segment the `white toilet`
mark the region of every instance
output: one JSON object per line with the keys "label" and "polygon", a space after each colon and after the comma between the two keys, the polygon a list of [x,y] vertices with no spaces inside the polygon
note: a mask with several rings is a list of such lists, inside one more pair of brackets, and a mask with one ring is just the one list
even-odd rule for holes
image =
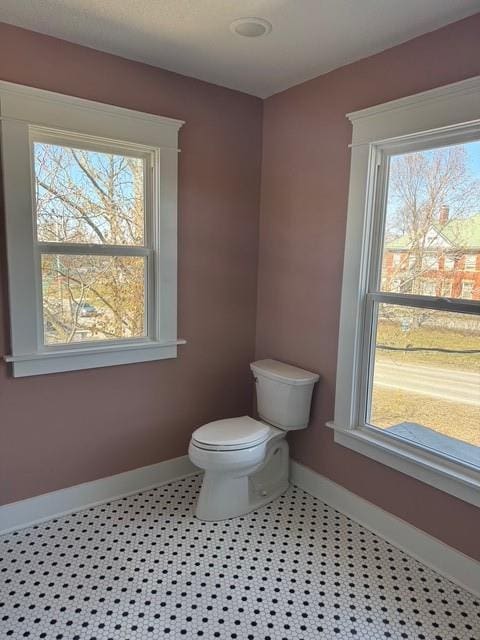
{"label": "white toilet", "polygon": [[192,435],[189,447],[189,457],[194,464],[205,471],[203,482],[196,509],[197,519],[208,521],[218,521],[243,515],[274,500],[288,488],[289,454],[285,435],[288,431],[302,429],[308,426],[312,392],[319,375],[268,358],[250,364],[256,382],[257,408],[261,421],[245,416],[211,422],[196,429]]}

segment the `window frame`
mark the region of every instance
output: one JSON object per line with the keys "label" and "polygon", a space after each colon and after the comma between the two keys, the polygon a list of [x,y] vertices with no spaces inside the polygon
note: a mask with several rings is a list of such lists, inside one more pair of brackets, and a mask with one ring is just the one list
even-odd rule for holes
{"label": "window frame", "polygon": [[468,273],[473,273],[476,271],[477,255],[475,254],[466,254],[464,260],[464,271]]}
{"label": "window frame", "polygon": [[334,429],[334,441],[480,507],[480,470],[446,455],[367,425],[362,418],[373,368],[368,367],[373,341],[368,338],[375,329],[373,323],[374,305],[383,302],[443,310],[478,313],[479,302],[429,296],[378,292],[383,252],[383,220],[380,211],[384,216],[388,170],[389,155],[466,142],[480,139],[480,121],[478,107],[480,99],[480,76],[471,79],[353,113],[347,116],[353,124],[352,151],[339,338],[334,420],[326,424]]}
{"label": "window frame", "polygon": [[[3,176],[6,222],[12,353],[4,357],[12,366],[13,376],[17,377],[108,366],[177,357],[177,345],[186,342],[177,338],[177,188],[178,132],[184,122],[5,82],[0,82],[0,105],[2,137]],[[132,155],[143,159],[145,168],[145,213],[144,246],[41,242],[37,238],[34,208],[34,185],[33,144],[35,140],[101,151]],[[65,344],[45,345],[44,341],[39,260],[42,253],[59,253],[95,255],[113,255],[113,248],[116,255],[143,255],[146,261],[145,304],[145,337],[88,341]]]}
{"label": "window frame", "polygon": [[455,269],[456,259],[454,255],[450,255],[446,254],[444,257],[444,265],[443,270],[446,271],[454,271]]}
{"label": "window frame", "polygon": [[403,258],[403,254],[399,252],[395,252],[393,253],[392,262],[392,266],[395,267],[401,267],[402,265]]}
{"label": "window frame", "polygon": [[[445,298],[451,297],[451,296],[453,289],[453,280],[449,279],[451,280],[445,280],[441,281],[441,285],[442,297],[447,297]],[[449,293],[445,293],[446,290]]]}
{"label": "window frame", "polygon": [[469,280],[463,279],[461,285],[461,295],[465,297],[464,289],[469,288],[471,288],[471,298],[463,297],[464,300],[472,300],[475,287],[475,281],[473,280]]}
{"label": "window frame", "polygon": [[439,270],[439,259],[436,253],[431,252],[425,254],[422,259],[422,263],[421,267],[424,272],[435,271]]}

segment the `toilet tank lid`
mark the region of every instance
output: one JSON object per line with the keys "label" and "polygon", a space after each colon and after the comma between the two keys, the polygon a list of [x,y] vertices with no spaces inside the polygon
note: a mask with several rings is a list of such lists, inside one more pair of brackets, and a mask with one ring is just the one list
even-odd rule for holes
{"label": "toilet tank lid", "polygon": [[289,384],[294,385],[303,385],[315,383],[319,379],[319,375],[297,367],[278,361],[271,359],[265,359],[251,363],[250,367],[254,374],[262,376]]}

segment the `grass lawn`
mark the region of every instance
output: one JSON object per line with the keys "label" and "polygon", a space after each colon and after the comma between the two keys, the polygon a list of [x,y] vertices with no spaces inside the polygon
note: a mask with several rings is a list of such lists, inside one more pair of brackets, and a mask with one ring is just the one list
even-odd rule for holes
{"label": "grass lawn", "polygon": [[[403,332],[400,327],[399,323],[386,320],[381,320],[378,325],[377,332],[377,343],[394,347],[413,347],[442,348],[464,350],[473,349],[480,350],[480,324],[477,320],[477,330],[442,329],[423,325],[418,328]],[[431,351],[393,351],[377,349],[376,354],[379,359],[406,364],[420,364],[450,368],[454,368],[467,371],[480,371],[480,354],[447,353]]]}
{"label": "grass lawn", "polygon": [[458,439],[473,445],[480,446],[480,409],[474,406],[447,401],[436,398],[429,399],[424,395],[411,393],[413,392],[383,388],[375,385],[373,392],[373,408],[372,423],[379,427],[387,427],[407,421],[414,422],[430,428],[447,436]]}

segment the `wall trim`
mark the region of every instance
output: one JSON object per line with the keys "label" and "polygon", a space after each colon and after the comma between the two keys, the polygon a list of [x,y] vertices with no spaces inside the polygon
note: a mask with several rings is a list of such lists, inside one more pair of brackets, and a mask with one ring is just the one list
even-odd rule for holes
{"label": "wall trim", "polygon": [[338,429],[331,423],[326,424],[334,430],[334,441],[341,445],[417,479],[473,505],[480,509],[480,473],[476,470],[457,462],[453,459],[413,444],[402,438],[370,428],[363,428],[347,430]]}
{"label": "wall trim", "polygon": [[[151,113],[143,112],[102,102],[91,100],[70,95],[12,82],[2,80],[0,83],[0,90],[4,95],[8,95],[12,101],[21,98],[26,98],[30,101],[35,101],[40,104],[47,103],[54,101],[59,105],[65,105],[70,109],[95,111],[101,114],[105,114],[110,118],[128,118],[139,122],[143,122],[149,124],[156,124],[161,123],[179,130],[185,123],[185,121]],[[11,117],[19,120],[18,113],[12,113]]]}
{"label": "wall trim", "polygon": [[100,504],[121,498],[141,491],[150,489],[199,472],[186,455],[151,465],[44,494],[16,502],[0,506],[0,534],[4,534]]}
{"label": "wall trim", "polygon": [[480,596],[480,563],[403,520],[360,497],[341,486],[298,462],[291,460],[290,479],[293,484],[332,507],[386,540],[393,545],[421,562],[448,579],[477,596]]}
{"label": "wall trim", "polygon": [[434,103],[455,96],[459,96],[475,94],[480,90],[480,76],[478,75],[466,79],[437,87],[410,95],[399,98],[351,112],[346,114],[347,118],[352,122],[361,118],[375,116],[379,113],[391,111],[397,109],[404,109],[412,107],[416,107],[419,103]]}

